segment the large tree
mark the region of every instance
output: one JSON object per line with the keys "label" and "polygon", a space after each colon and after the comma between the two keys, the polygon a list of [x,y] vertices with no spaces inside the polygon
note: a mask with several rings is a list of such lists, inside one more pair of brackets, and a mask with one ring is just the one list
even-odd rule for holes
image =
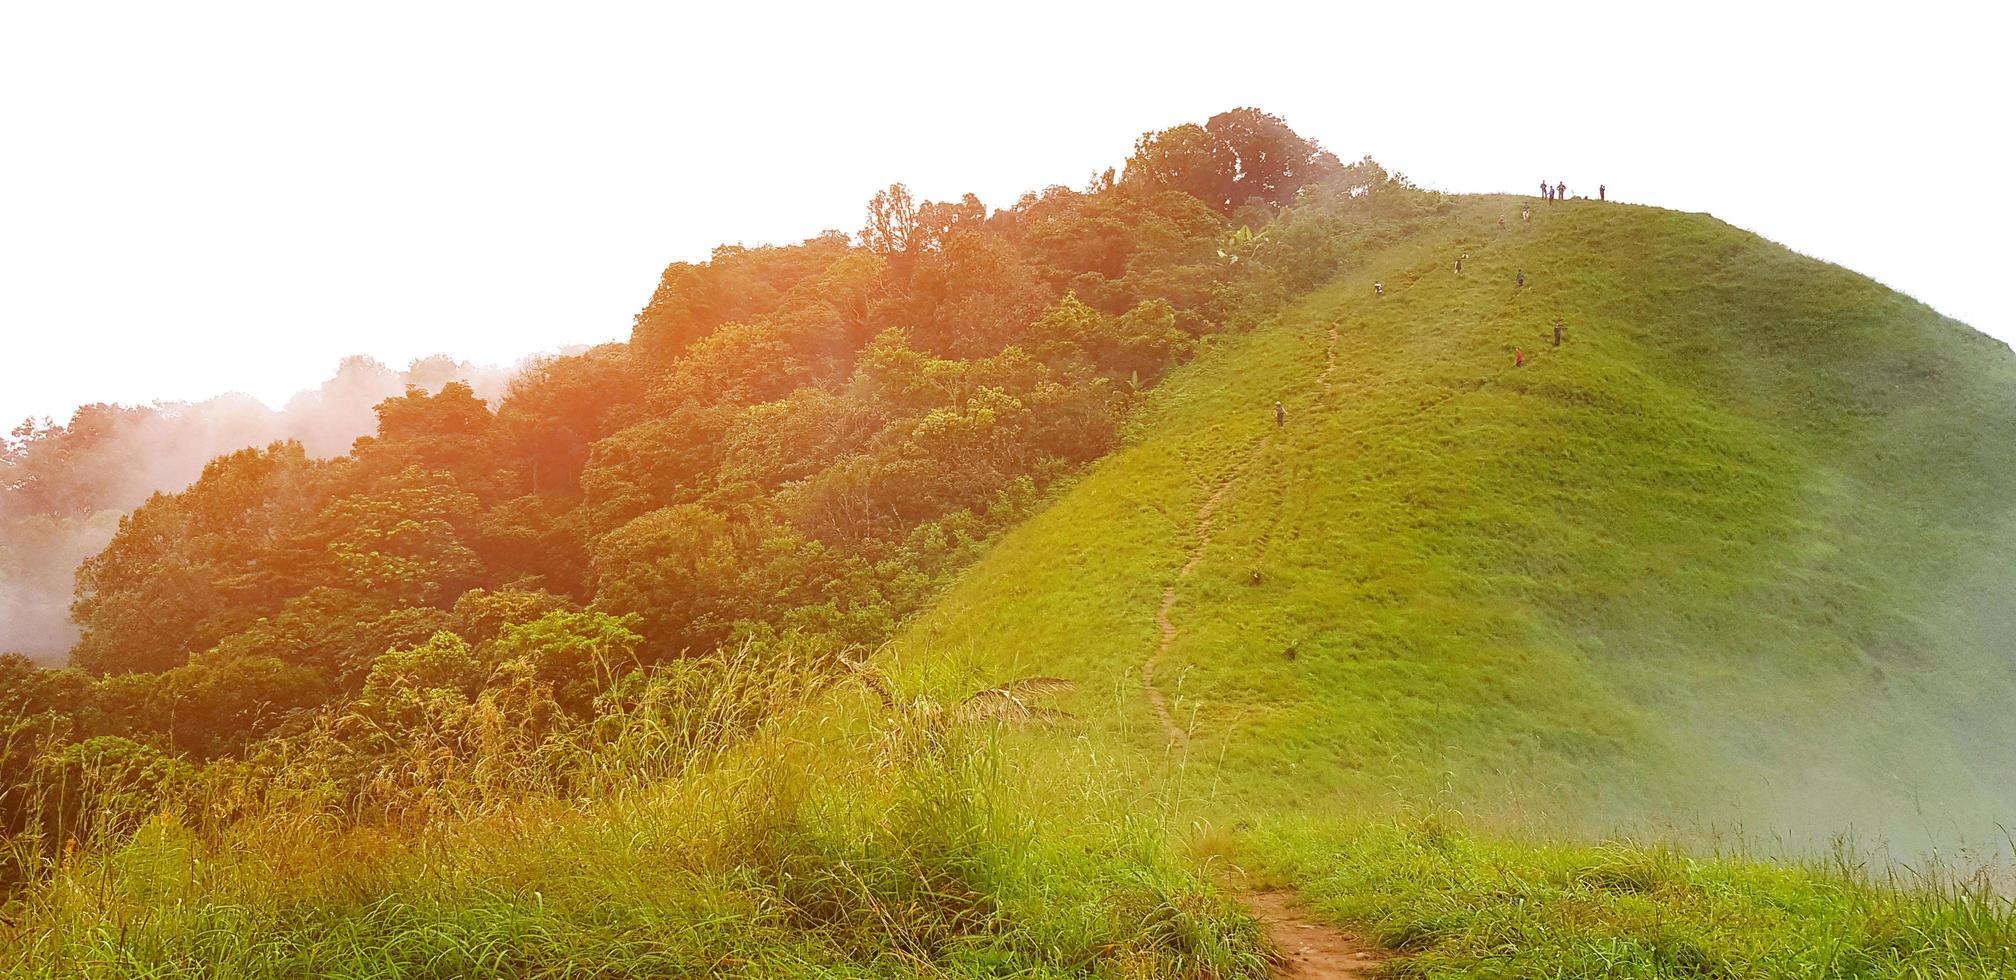
{"label": "large tree", "polygon": [[1255,198],[1277,206],[1291,203],[1299,189],[1340,166],[1336,157],[1293,131],[1281,118],[1254,108],[1239,108],[1210,117],[1204,128],[1227,148],[1236,162],[1236,175],[1224,203],[1232,208]]}

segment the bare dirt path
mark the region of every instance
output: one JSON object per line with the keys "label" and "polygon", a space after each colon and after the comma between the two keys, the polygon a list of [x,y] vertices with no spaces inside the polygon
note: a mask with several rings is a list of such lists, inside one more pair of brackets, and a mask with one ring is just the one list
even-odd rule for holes
{"label": "bare dirt path", "polygon": [[1240,896],[1241,902],[1267,929],[1274,945],[1282,958],[1273,975],[1284,980],[1344,980],[1374,977],[1384,958],[1367,945],[1327,924],[1309,916],[1295,892],[1284,890],[1249,891]]}

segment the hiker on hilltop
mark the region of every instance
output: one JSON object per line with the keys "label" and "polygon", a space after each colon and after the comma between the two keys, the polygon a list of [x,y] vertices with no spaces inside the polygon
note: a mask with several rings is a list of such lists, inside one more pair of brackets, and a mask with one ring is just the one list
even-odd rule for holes
{"label": "hiker on hilltop", "polygon": [[1551,185],[1543,180],[1540,185],[1541,190],[1540,197],[1547,198],[1551,196]]}
{"label": "hiker on hilltop", "polygon": [[1285,427],[1285,408],[1281,402],[1277,400],[1274,407],[1277,421],[1277,427]]}
{"label": "hiker on hilltop", "polygon": [[1558,347],[1563,343],[1564,321],[1558,317],[1553,329],[1553,346]]}
{"label": "hiker on hilltop", "polygon": [[1557,187],[1555,196],[1557,200],[1566,200],[1566,189],[1565,182],[1561,182]]}
{"label": "hiker on hilltop", "polygon": [[1599,184],[1599,202],[1607,201],[1607,185]]}

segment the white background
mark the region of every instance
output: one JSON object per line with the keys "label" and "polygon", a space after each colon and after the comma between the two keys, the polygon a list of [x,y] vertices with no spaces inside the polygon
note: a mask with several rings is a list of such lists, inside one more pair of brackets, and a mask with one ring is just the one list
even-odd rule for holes
{"label": "white background", "polygon": [[1365,153],[1435,189],[1531,193],[1543,177],[1587,193],[1603,181],[1618,199],[1710,212],[1805,252],[1858,269],[2005,340],[2016,336],[2008,232],[2009,24],[1978,9],[1921,3],[1865,14],[1843,5],[1688,4],[1649,14],[1618,5],[1326,5],[1321,12],[1247,4],[1114,6],[1016,3],[968,13],[964,6],[679,9],[663,5],[16,3],[0,0],[0,419],[64,414],[81,401],[192,398],[241,389],[276,403],[360,351],[395,364],[434,351],[494,363],[565,344],[621,338],[669,260],[703,258],[717,242],[793,242],[828,228],[856,229],[869,194],[896,179],[932,199],[974,190],[990,205],[1121,162],[1137,134],[1247,104],[1273,111],[1349,160]]}

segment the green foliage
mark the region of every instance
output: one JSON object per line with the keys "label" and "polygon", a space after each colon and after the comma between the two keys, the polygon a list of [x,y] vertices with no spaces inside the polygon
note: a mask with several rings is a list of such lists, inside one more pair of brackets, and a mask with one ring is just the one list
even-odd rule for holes
{"label": "green foliage", "polygon": [[450,602],[484,578],[483,563],[464,538],[476,520],[479,503],[476,496],[458,488],[451,474],[426,474],[414,466],[366,491],[336,500],[320,518],[328,530],[328,550],[334,586],[354,591],[388,597],[400,606],[439,606]]}
{"label": "green foliage", "polygon": [[658,509],[628,523],[598,540],[594,557],[598,604],[614,612],[639,616],[646,634],[658,638],[662,654],[676,655],[684,650],[705,650],[724,641],[752,597],[741,588],[743,567],[740,556],[748,552],[761,531],[703,506],[690,504]]}
{"label": "green foliage", "polygon": [[42,836],[49,841],[63,841],[66,849],[74,850],[80,843],[116,846],[143,821],[159,810],[163,797],[191,779],[193,767],[152,747],[117,736],[97,736],[47,751],[36,760],[35,786]]}
{"label": "green foliage", "polygon": [[1319,146],[1293,132],[1279,117],[1249,107],[1216,114],[1204,125],[1186,124],[1141,136],[1127,163],[1123,179],[1129,186],[1180,191],[1226,211],[1253,201],[1275,206],[1291,203],[1303,187],[1333,174],[1339,167],[1338,161]]}
{"label": "green foliage", "polygon": [[195,484],[181,494],[157,497],[121,521],[119,532],[105,551],[87,561],[78,572],[78,595],[72,611],[85,630],[71,657],[75,665],[98,672],[165,669],[182,662],[190,652],[205,649],[276,607],[293,579],[293,562],[270,563],[274,544],[306,529],[309,515],[320,508],[319,465],[308,461],[299,444],[288,443],[261,450],[246,450],[212,461]]}
{"label": "green foliage", "polygon": [[1126,163],[1122,180],[1148,187],[1180,191],[1205,202],[1220,205],[1230,200],[1238,164],[1230,146],[1201,125],[1186,123],[1166,130],[1145,134],[1137,140],[1133,154]]}

